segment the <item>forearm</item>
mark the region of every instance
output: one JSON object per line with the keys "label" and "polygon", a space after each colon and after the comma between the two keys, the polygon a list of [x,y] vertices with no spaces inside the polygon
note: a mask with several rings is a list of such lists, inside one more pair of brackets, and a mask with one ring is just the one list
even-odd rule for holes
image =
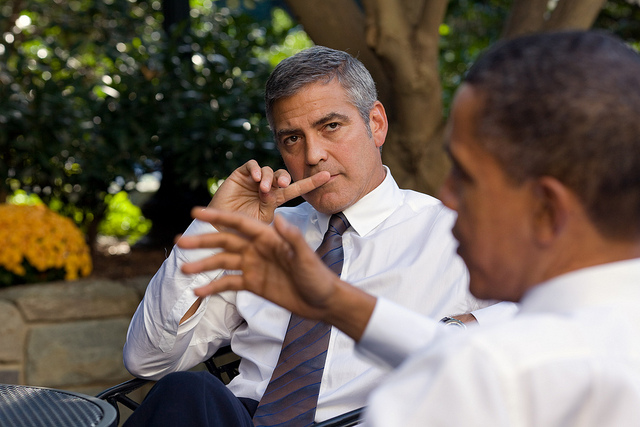
{"label": "forearm", "polygon": [[[143,302],[136,312],[131,322],[123,352],[125,366],[129,372],[138,377],[157,379],[171,372],[188,369],[203,360],[205,356],[199,353],[197,348],[188,348],[192,341],[194,329],[180,331],[180,327],[170,328],[149,314],[150,310],[146,309]],[[206,352],[206,349],[202,349],[202,353]]]}
{"label": "forearm", "polygon": [[[192,290],[207,283],[219,274],[215,272],[193,276],[184,275],[179,268],[186,262],[203,255],[193,252],[186,253],[176,246],[148,285],[144,298],[133,317],[130,325],[124,350],[125,367],[134,375],[155,378],[171,372],[190,368],[205,359],[210,347],[206,342],[197,346],[191,345],[202,329],[201,320],[209,303],[200,300],[200,304],[193,305],[198,301]],[[208,224],[194,222],[185,234],[201,232],[213,228]],[[215,311],[217,303],[225,307],[226,302],[219,296],[209,308]]]}
{"label": "forearm", "polygon": [[438,339],[441,334],[448,334],[454,331],[436,320],[410,310],[405,307],[383,298],[379,298],[365,330],[358,343],[358,351],[374,361],[394,368],[400,365],[407,357]]}
{"label": "forearm", "polygon": [[369,294],[351,285],[336,278],[335,283],[336,292],[329,305],[324,321],[333,325],[352,338],[357,342],[360,340],[368,324],[376,304],[376,297]]}
{"label": "forearm", "polygon": [[193,366],[203,359],[206,348],[200,350],[189,347],[197,330],[198,323],[204,312],[204,305],[200,313],[181,325],[180,321],[196,299],[191,289],[198,286],[193,277],[186,280],[174,272],[179,263],[172,254],[149,284],[144,298],[135,313],[130,324],[124,349],[124,361],[127,368],[133,375],[145,377],[156,377]]}
{"label": "forearm", "polygon": [[182,324],[194,315],[198,310],[202,303],[204,299],[203,297],[199,297],[192,305],[187,311],[182,318],[181,318],[179,323]]}

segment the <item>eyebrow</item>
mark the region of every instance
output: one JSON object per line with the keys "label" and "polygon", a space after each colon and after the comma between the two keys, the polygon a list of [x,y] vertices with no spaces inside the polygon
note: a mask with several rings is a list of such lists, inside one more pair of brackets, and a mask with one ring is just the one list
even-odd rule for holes
{"label": "eyebrow", "polygon": [[450,139],[445,139],[444,147],[443,147],[447,154],[451,162],[454,169],[457,170],[460,175],[466,179],[470,180],[471,178],[465,167],[463,167],[450,148]]}
{"label": "eyebrow", "polygon": [[[312,127],[318,127],[322,125],[336,120],[337,119],[341,121],[349,123],[351,120],[349,116],[336,112],[331,112],[312,123]],[[284,137],[296,134],[301,132],[300,128],[284,128],[277,131],[276,134],[277,139],[279,140]]]}
{"label": "eyebrow", "polygon": [[350,122],[351,120],[348,116],[340,113],[334,112],[332,112],[314,122],[312,126],[317,127],[335,120],[338,119],[345,122]]}
{"label": "eyebrow", "polygon": [[297,134],[301,130],[297,129],[289,128],[291,129],[281,129],[276,132],[276,137],[277,141],[279,141],[284,137],[291,135]]}
{"label": "eyebrow", "polygon": [[443,138],[442,145],[443,150],[449,155],[451,155],[450,146],[451,141],[450,139],[450,135],[446,134],[445,135]]}

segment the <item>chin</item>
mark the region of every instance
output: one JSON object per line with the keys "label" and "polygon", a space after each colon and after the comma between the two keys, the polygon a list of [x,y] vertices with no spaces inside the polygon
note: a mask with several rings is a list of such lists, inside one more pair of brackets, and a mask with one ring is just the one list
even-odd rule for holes
{"label": "chin", "polygon": [[320,212],[328,215],[340,212],[349,207],[349,205],[339,201],[335,200],[334,194],[330,193],[326,194],[319,194],[309,195],[310,193],[304,196],[303,196],[306,201],[313,206],[316,210]]}
{"label": "chin", "polygon": [[491,286],[489,282],[485,280],[474,278],[472,273],[470,273],[469,289],[472,295],[477,298],[482,300],[499,299],[503,299],[495,295],[499,294],[498,290],[495,286]]}
{"label": "chin", "polygon": [[482,300],[487,299],[492,299],[488,297],[487,298],[486,293],[483,289],[478,289],[478,287],[469,285],[469,289],[470,293],[475,297]]}
{"label": "chin", "polygon": [[501,288],[498,282],[479,281],[471,279],[469,286],[470,293],[475,297],[482,300],[488,300],[509,301],[516,302],[519,300],[519,296],[515,296],[510,294],[507,289]]}

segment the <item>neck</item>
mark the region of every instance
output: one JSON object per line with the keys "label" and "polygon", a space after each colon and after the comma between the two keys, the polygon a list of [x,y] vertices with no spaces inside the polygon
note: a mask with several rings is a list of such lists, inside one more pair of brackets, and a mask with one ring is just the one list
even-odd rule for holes
{"label": "neck", "polygon": [[607,239],[601,239],[588,245],[574,244],[570,250],[563,251],[558,255],[552,258],[548,265],[545,276],[540,282],[573,271],[585,268],[614,262],[627,260],[636,258],[640,258],[640,241],[626,241]]}

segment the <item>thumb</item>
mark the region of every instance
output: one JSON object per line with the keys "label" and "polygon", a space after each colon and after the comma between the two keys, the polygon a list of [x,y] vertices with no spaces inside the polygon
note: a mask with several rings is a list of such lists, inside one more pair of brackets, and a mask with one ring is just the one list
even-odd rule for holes
{"label": "thumb", "polygon": [[298,228],[286,221],[282,215],[276,215],[274,222],[274,227],[279,234],[289,246],[290,250],[288,256],[290,259],[296,254],[304,253],[305,250],[312,252],[310,248]]}

